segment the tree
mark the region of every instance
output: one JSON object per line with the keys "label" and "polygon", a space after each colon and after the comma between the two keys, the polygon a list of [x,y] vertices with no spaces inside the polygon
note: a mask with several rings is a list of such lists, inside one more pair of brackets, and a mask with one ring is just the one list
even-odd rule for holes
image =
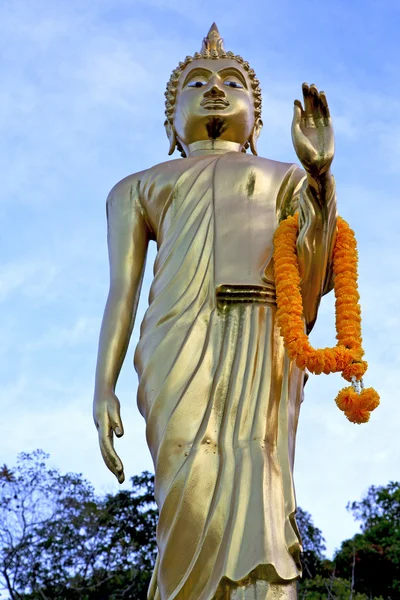
{"label": "tree", "polygon": [[296,514],[296,521],[298,525],[301,537],[303,550],[302,556],[303,574],[303,579],[311,579],[321,572],[324,558],[324,552],[326,548],[325,544],[325,540],[320,529],[314,526],[313,520],[311,514],[299,507]]}
{"label": "tree", "polygon": [[[371,566],[365,556],[360,554],[361,546],[354,547],[354,538],[343,543],[342,548],[346,555],[345,562],[346,568],[342,569],[343,554],[333,562],[325,558],[324,554],[325,548],[325,542],[321,530],[315,527],[310,514],[299,507],[296,517],[301,535],[303,548],[302,558],[303,570],[303,576],[299,584],[299,599],[304,600],[378,600],[382,591],[374,588],[367,593],[365,587],[360,586],[360,567],[356,564],[361,557],[362,567],[366,572],[371,571]],[[375,562],[373,574],[376,578],[378,572],[379,576],[385,572],[379,570],[380,566]],[[354,502],[354,510],[360,511],[361,507]],[[357,567],[357,579],[354,577]]]}
{"label": "tree", "polygon": [[362,534],[356,534],[352,539],[344,541],[335,557],[336,568],[342,577],[353,578],[355,591],[372,596],[380,596],[393,600],[400,600],[400,482],[391,482],[386,486],[371,486],[362,501],[350,503],[348,507],[356,519],[361,522]]}
{"label": "tree", "polygon": [[61,475],[57,470],[49,469],[46,463],[48,456],[40,450],[30,454],[21,454],[14,470],[4,466],[0,472],[0,583],[12,599],[41,600],[49,599],[68,600],[92,600],[126,598],[145,599],[155,557],[155,529],[157,515],[153,495],[154,477],[148,473],[132,478],[132,490],[122,490],[114,496],[109,494],[102,498],[95,497],[93,487],[78,474]]}
{"label": "tree", "polygon": [[93,490],[88,483],[70,474],[61,476],[57,470],[46,468],[47,455],[39,450],[29,454],[20,454],[15,469],[10,469],[5,465],[1,468],[0,475],[0,583],[13,600],[18,599],[29,585],[29,577],[33,582],[37,561],[37,549],[41,540],[39,531],[47,523],[57,518],[61,506],[65,505],[73,495],[82,501],[93,497]]}

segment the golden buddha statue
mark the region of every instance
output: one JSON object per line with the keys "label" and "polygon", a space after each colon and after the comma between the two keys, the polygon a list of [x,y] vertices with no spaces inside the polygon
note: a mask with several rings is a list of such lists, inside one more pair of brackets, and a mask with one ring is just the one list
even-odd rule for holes
{"label": "golden buddha statue", "polygon": [[333,157],[333,134],[326,96],[313,85],[303,85],[304,106],[296,99],[291,136],[302,167],[257,157],[256,144],[261,128],[261,92],[254,72],[242,58],[226,51],[215,23],[203,42],[201,52],[185,59],[172,74],[166,93],[166,127],[171,153],[178,147],[183,158],[168,161],[125,178],[114,187],[107,200],[110,288],[101,330],[94,401],[94,416],[104,461],[121,483],[124,479],[123,466],[114,448],[113,435],[123,435],[119,401],[114,390],[132,331],[149,241],[156,240],[158,250],[149,300],[134,360],[139,379],[138,407],[146,422],[148,443],[154,463],[156,500],[160,511],[157,534],[158,558],[148,596],[149,600],[255,600],[296,598],[296,582],[301,573],[299,535],[295,519],[296,507],[292,473],[297,425],[305,374],[288,358],[276,322],[276,307],[272,258],[274,233],[280,220],[297,211],[300,216],[297,248],[302,280],[305,326],[309,332],[315,322],[320,299],[331,287],[331,255],[336,229],[336,199],[330,167]]}

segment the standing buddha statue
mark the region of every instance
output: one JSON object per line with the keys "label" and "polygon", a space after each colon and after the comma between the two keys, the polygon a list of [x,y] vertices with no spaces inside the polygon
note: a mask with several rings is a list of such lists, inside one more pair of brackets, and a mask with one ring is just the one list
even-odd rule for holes
{"label": "standing buddha statue", "polygon": [[301,167],[258,157],[256,147],[262,126],[260,85],[252,68],[239,56],[227,51],[214,23],[205,39],[200,52],[186,58],[172,74],[166,93],[166,129],[172,154],[178,148],[182,156],[126,177],[113,188],[107,200],[110,288],[101,329],[93,411],[104,461],[121,483],[124,479],[123,465],[115,450],[113,438],[123,435],[119,401],[114,391],[133,328],[149,241],[155,239],[158,249],[147,310],[135,354],[135,367],[139,377],[138,407],[146,422],[147,439],[155,468],[155,497],[160,511],[157,533],[158,557],[149,591],[149,600],[255,600],[296,598],[296,582],[301,573],[300,556],[301,544],[295,518],[296,506],[293,479],[295,441],[305,374],[287,354],[277,323],[273,262],[274,230],[287,215],[299,214],[298,256],[305,327],[309,332],[315,323],[321,296],[332,288],[331,258],[336,234],[336,205],[334,181],[330,169],[334,153],[333,131],[326,96],[313,85],[303,84],[303,102],[295,101],[291,136]]}

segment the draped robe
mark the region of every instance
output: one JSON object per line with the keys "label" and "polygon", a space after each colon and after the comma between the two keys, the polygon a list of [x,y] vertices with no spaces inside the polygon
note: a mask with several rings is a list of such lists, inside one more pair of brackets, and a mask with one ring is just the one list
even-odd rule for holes
{"label": "draped robe", "polygon": [[276,322],[276,306],[272,259],[274,231],[281,218],[300,210],[300,232],[298,242],[305,319],[310,328],[315,320],[320,298],[330,287],[330,256],[334,238],[336,218],[334,194],[322,209],[305,185],[305,173],[297,167],[235,152],[169,161],[144,172],[131,184],[132,210],[137,210],[136,227],[148,227],[158,246],[148,308],[142,324],[140,340],[135,353],[135,366],[139,377],[138,406],[146,422],[147,439],[155,467],[155,494],[160,513],[157,532],[158,558],[149,592],[149,600],[208,600],[227,597],[224,592],[252,581],[283,583],[295,581],[300,575],[300,541],[295,519],[296,506],[293,482],[293,466],[297,424],[305,375],[288,359]]}

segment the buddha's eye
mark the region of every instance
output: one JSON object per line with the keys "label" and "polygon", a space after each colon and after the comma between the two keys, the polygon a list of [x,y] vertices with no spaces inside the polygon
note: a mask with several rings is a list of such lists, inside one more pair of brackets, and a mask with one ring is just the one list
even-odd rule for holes
{"label": "buddha's eye", "polygon": [[228,79],[224,83],[224,85],[230,87],[238,89],[243,89],[243,85],[242,85],[239,83],[237,81]]}
{"label": "buddha's eye", "polygon": [[199,80],[194,80],[190,82],[189,82],[187,86],[187,87],[198,88],[202,87],[207,84],[203,81]]}

